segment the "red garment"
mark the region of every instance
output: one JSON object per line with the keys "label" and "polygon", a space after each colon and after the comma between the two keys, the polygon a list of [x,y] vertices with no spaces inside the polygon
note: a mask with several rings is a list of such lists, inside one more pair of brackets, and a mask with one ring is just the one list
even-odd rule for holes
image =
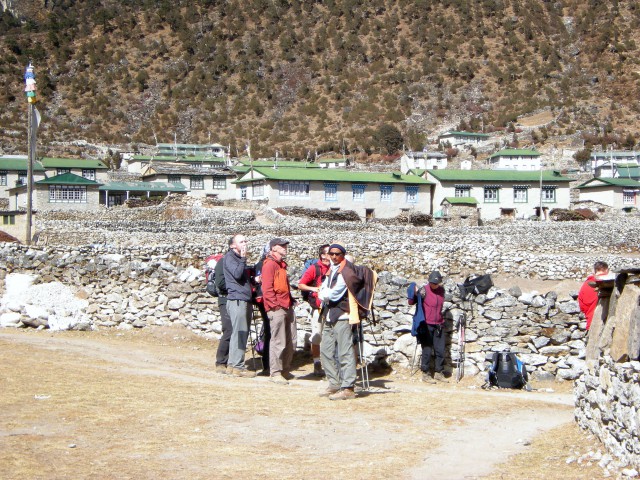
{"label": "red garment", "polygon": [[[267,312],[279,309],[279,308],[288,309],[293,305],[288,278],[286,272],[287,264],[282,260],[275,260],[270,254],[264,260],[261,273],[262,279],[263,304]],[[279,283],[276,278],[277,276],[283,280],[281,289],[278,287]]]}
{"label": "red garment", "polygon": [[[324,265],[320,260],[317,263],[309,266],[300,279],[299,284],[303,284],[312,287],[318,287],[321,285],[323,277],[326,276],[330,268],[330,265]],[[317,308],[321,308],[321,302],[317,296],[317,292],[309,292],[311,298],[313,298],[314,304]],[[317,271],[316,266],[318,266],[320,275],[316,276]]]}
{"label": "red garment", "polygon": [[585,315],[587,321],[586,326],[587,330],[589,330],[592,321],[593,315],[597,305],[598,299],[597,291],[589,285],[589,282],[594,282],[596,279],[595,275],[591,274],[586,279],[579,291],[578,297],[578,301],[580,309]]}
{"label": "red garment", "polygon": [[439,286],[433,291],[428,283],[425,287],[425,295],[423,299],[423,309],[424,311],[425,323],[432,325],[439,325],[444,323],[444,318],[442,314],[442,306],[443,308],[445,289],[441,286]]}

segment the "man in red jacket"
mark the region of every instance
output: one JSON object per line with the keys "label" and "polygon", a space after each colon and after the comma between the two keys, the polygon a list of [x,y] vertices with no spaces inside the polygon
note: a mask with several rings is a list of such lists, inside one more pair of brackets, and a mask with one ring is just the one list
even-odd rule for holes
{"label": "man in red jacket", "polygon": [[270,380],[275,383],[287,385],[289,379],[293,378],[290,372],[297,336],[297,329],[294,310],[294,301],[292,297],[286,269],[287,265],[284,260],[287,254],[289,242],[281,238],[275,238],[270,241],[270,251],[263,262],[262,271],[262,282],[263,304],[270,322],[271,336],[269,351]]}
{"label": "man in red jacket", "polygon": [[609,274],[609,268],[607,263],[598,260],[594,265],[594,274],[589,275],[579,291],[578,297],[578,301],[580,309],[585,315],[587,321],[586,326],[587,330],[589,330],[597,304],[598,296],[596,290],[588,283],[596,281],[597,277],[602,277]]}

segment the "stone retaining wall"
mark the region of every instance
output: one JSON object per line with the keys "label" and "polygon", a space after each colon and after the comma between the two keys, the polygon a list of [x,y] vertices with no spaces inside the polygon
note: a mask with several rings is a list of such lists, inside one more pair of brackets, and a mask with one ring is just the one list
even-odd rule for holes
{"label": "stone retaining wall", "polygon": [[[87,301],[87,305],[74,313],[66,305],[44,305],[37,309],[16,301],[0,304],[0,323],[4,326],[46,326],[48,317],[54,316],[57,324],[69,325],[73,328],[109,327],[136,328],[177,322],[199,333],[216,337],[222,331],[215,299],[204,292],[201,264],[205,249],[191,249],[182,247],[112,248],[102,246],[84,247],[74,249],[60,247],[39,249],[9,244],[0,247],[0,276],[15,273],[37,275],[37,283],[59,282],[75,291],[77,296]],[[559,298],[553,291],[543,295],[522,292],[516,287],[506,290],[493,288],[485,295],[479,295],[471,301],[462,302],[454,279],[447,279],[445,285],[447,292],[447,329],[450,339],[448,365],[451,370],[458,358],[457,334],[453,324],[463,311],[468,319],[465,371],[468,376],[485,371],[485,360],[493,352],[509,348],[519,354],[535,377],[567,379],[576,378],[582,370],[585,347],[585,323],[580,317],[577,302],[570,296]],[[380,322],[376,325],[365,324],[365,353],[371,360],[408,365],[412,362],[416,340],[410,335],[413,307],[408,305],[405,297],[408,279],[383,271],[374,299],[375,313]],[[302,301],[296,310],[300,327],[299,346],[303,346],[310,332],[307,318],[308,306]],[[299,278],[300,271],[292,268],[291,278]]]}

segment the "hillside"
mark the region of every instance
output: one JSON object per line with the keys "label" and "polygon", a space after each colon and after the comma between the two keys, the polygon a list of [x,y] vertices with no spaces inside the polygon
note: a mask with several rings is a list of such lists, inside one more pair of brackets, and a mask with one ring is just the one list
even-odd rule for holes
{"label": "hillside", "polygon": [[401,131],[403,143],[418,150],[428,139],[449,128],[490,131],[503,128],[521,117],[547,112],[554,122],[533,132],[537,145],[552,141],[556,136],[578,133],[593,143],[633,146],[638,136],[638,46],[640,5],[638,1],[520,0],[249,0],[215,1],[121,0],[56,1],[14,0],[0,15],[0,102],[0,146],[5,153],[25,152],[25,104],[22,75],[30,58],[35,63],[42,116],[39,153],[46,154],[60,142],[78,140],[137,148],[141,144],[176,141],[185,143],[213,141],[232,146],[232,154],[242,153],[248,141],[255,156],[273,155],[276,148],[281,155],[303,157],[316,151],[373,152],[382,146],[380,127],[391,126]]}

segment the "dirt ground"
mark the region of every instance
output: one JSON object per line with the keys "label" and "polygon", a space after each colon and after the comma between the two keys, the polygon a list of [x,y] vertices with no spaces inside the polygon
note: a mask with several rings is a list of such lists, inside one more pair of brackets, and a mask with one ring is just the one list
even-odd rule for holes
{"label": "dirt ground", "polygon": [[534,392],[479,389],[480,380],[466,378],[459,384],[425,385],[407,372],[371,372],[371,388],[352,401],[332,402],[317,395],[327,384],[312,376],[309,358],[304,354],[296,355],[296,378],[289,387],[272,384],[262,377],[251,379],[231,378],[214,372],[215,341],[207,340],[179,327],[162,327],[131,331],[59,332],[2,329],[0,338],[0,478],[5,479],[213,479],[262,478],[270,479],[391,478],[440,479],[583,479],[603,477],[598,466],[566,462],[566,458],[602,448],[572,422],[571,384],[534,385]]}

